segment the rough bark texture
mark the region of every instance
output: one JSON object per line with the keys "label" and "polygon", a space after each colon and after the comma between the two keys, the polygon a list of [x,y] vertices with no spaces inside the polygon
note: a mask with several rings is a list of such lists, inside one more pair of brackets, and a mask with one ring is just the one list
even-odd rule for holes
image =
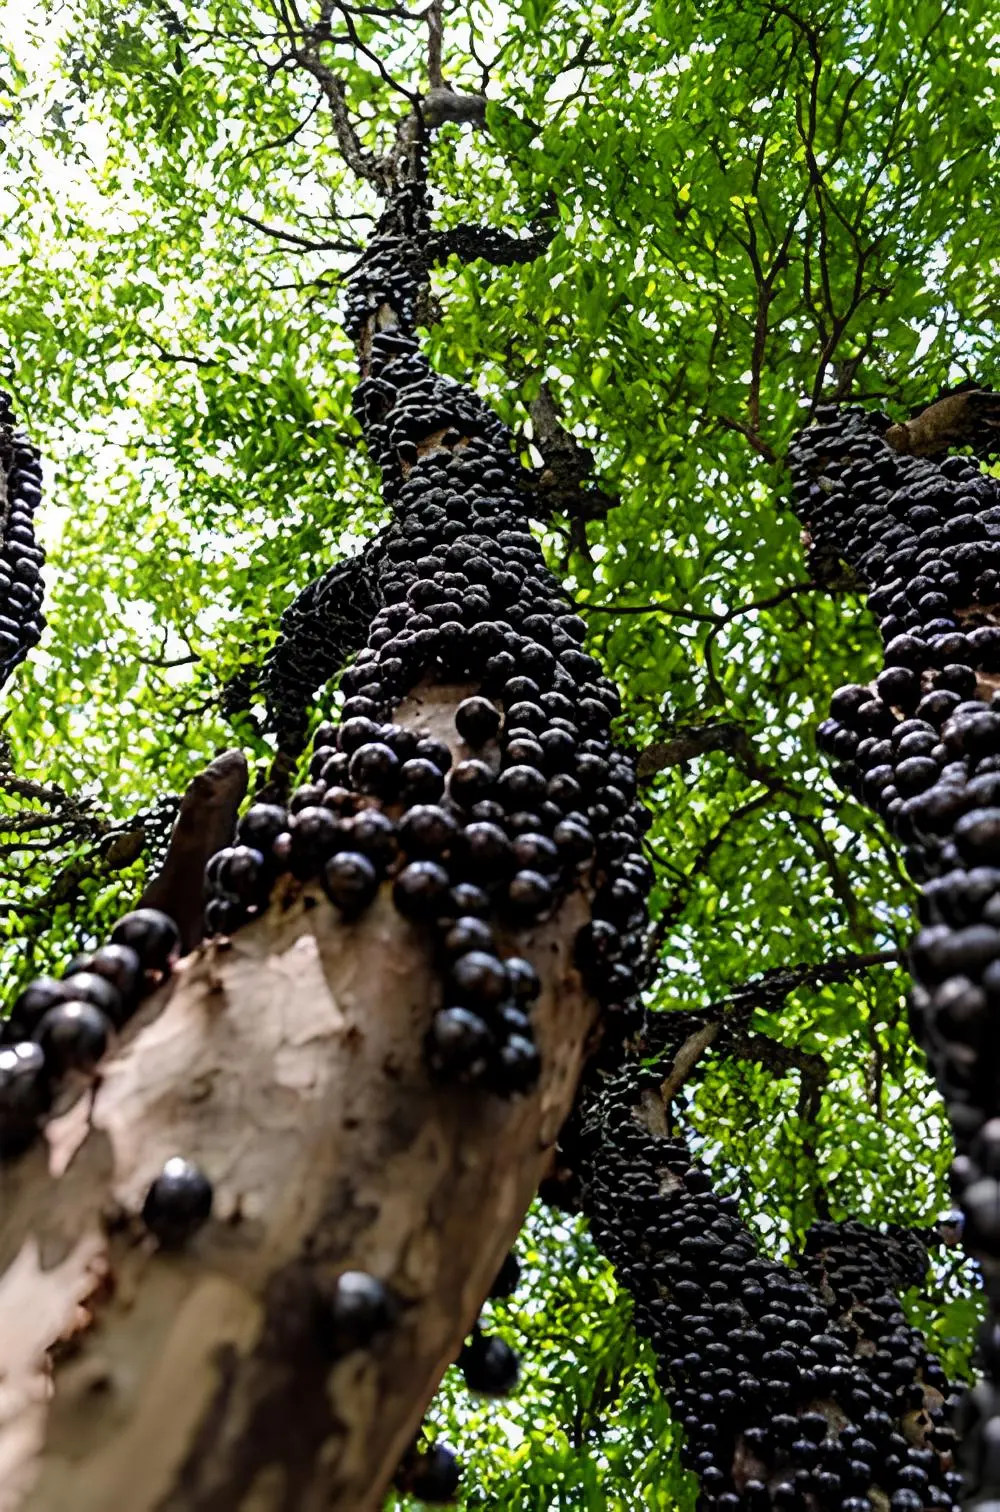
{"label": "rough bark texture", "polygon": [[[384,888],[374,907],[356,924],[341,923],[318,887],[286,881],[262,920],[195,953],[129,1026],[92,1095],[84,1091],[48,1124],[45,1141],[4,1171],[0,1228],[0,1334],[5,1344],[0,1390],[0,1509],[4,1512],[108,1512],[201,1512],[376,1508],[443,1372],[461,1346],[537,1187],[572,1099],[596,1011],[570,961],[570,942],[590,911],[582,892],[570,893],[553,919],[506,941],[534,962],[544,985],[533,1016],[544,1069],[540,1086],[528,1096],[504,1100],[432,1085],[422,1062],[421,1039],[442,991],[426,935],[399,917]],[[215,1186],[214,1217],[186,1252],[156,1251],[136,1220],[146,1189],[167,1158],[194,1151]],[[374,1348],[332,1362],[323,1348],[323,1292],[344,1269],[363,1269],[387,1281],[399,1298],[399,1319]],[[396,717],[455,741],[451,714],[465,688],[435,688],[410,698]]]}

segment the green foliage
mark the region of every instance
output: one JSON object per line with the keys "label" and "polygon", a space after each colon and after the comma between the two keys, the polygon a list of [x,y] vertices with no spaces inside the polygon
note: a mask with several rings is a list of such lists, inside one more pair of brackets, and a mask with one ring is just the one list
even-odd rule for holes
{"label": "green foliage", "polygon": [[[489,59],[489,135],[449,125],[436,135],[430,161],[440,224],[476,219],[518,229],[554,194],[558,231],[545,258],[513,269],[451,265],[434,275],[440,311],[425,336],[439,366],[476,384],[529,443],[528,406],[545,381],[618,504],[603,521],[541,520],[538,528],[624,698],[621,735],[642,749],[714,720],[746,732],[739,753],[716,750],[654,772],[646,785],[661,937],[655,1007],[702,1006],[766,967],[894,947],[907,939],[912,891],[878,823],[834,787],[812,741],[831,689],[876,668],[876,639],[857,592],[813,585],[785,495],[781,457],[811,398],[853,396],[903,417],[949,380],[996,377],[989,272],[998,254],[995,80],[989,7],[877,0],[791,5],[725,0],[710,5],[513,0],[500,12],[459,0],[446,26],[445,76],[474,89]],[[266,765],[270,741],[245,718],[233,729],[219,711],[222,686],[270,645],[281,609],[310,578],[376,528],[383,508],[350,411],[352,356],[337,322],[337,296],[377,206],[346,172],[316,80],[288,64],[284,5],[2,0],[0,209],[5,229],[0,365],[47,459],[48,634],[7,694],[4,730],[18,774],[88,799],[101,824],[124,820],[187,781],[212,753],[235,741]],[[939,1103],[907,1036],[901,974],[882,968],[756,1014],[750,1029],[824,1058],[829,1072],[815,1117],[804,1107],[799,1076],[712,1055],[686,1093],[686,1122],[772,1250],[791,1252],[817,1210],[923,1224],[946,1202],[947,1137]],[[583,1237],[539,1216],[531,1223],[531,1287],[499,1316],[510,1339],[527,1343],[524,1383],[514,1404],[474,1409],[449,1378],[434,1415],[474,1464],[465,1506],[655,1508],[684,1504],[672,1430],[627,1327],[627,1310]],[[90,833],[57,831],[38,850],[4,842],[4,965],[10,984],[95,937],[141,882],[143,861],[115,872]],[[366,149],[386,147],[407,103],[376,60],[406,89],[423,88],[424,28],[387,5],[334,25],[329,51]],[[952,1364],[964,1360],[975,1309],[965,1272],[912,1303]],[[84,880],[53,890],[53,880],[82,859]]]}

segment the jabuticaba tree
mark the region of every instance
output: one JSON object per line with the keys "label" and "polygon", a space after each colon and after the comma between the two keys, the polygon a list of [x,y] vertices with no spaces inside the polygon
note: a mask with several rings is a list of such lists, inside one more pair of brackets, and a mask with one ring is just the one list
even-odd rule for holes
{"label": "jabuticaba tree", "polygon": [[[443,1371],[458,1356],[473,1389],[503,1391],[514,1382],[509,1356],[470,1331],[546,1168],[589,1050],[611,1047],[636,1025],[650,870],[631,760],[608,737],[619,695],[581,644],[585,634],[531,536],[508,432],[470,389],[434,374],[414,337],[414,306],[426,273],[431,230],[419,180],[398,184],[351,287],[347,321],[361,367],[355,407],[394,516],[376,551],[378,610],[345,677],[341,719],[316,731],[309,781],[283,805],[255,803],[207,867],[209,945],[180,962],[178,923],[161,909],[139,908],[62,978],[33,982],[12,1005],[0,1057],[0,1139],[4,1153],[0,1294],[5,1378],[0,1437],[6,1507],[211,1508],[263,1497],[267,1506],[359,1509],[378,1506]],[[415,1475],[408,1460],[403,1475],[433,1492],[432,1466]]]}
{"label": "jabuticaba tree", "polygon": [[1000,1365],[997,1312],[1000,1307],[1000,1082],[997,1077],[996,1015],[1000,1000],[1000,591],[1000,483],[971,455],[947,455],[950,445],[992,449],[997,398],[975,387],[947,397],[905,427],[859,407],[819,409],[815,423],[797,436],[791,455],[796,507],[815,546],[850,563],[863,577],[884,645],[884,666],[873,686],[857,684],[839,689],[818,735],[844,785],[877,810],[902,845],[909,872],[920,884],[920,924],[910,955],[914,984],[911,1021],[946,1103],[954,1138],[953,1188],[964,1215],[965,1244],[982,1268],[991,1309],[980,1347],[987,1380],[968,1400],[964,1425],[964,1467],[972,1506],[1000,1496]]}

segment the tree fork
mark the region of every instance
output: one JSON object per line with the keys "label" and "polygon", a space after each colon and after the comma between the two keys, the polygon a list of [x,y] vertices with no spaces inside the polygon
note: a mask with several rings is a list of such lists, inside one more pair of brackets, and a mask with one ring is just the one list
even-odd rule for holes
{"label": "tree fork", "polygon": [[[564,1152],[574,1172],[571,1203],[589,1216],[594,1238],[633,1300],[636,1327],[654,1346],[658,1381],[686,1437],[682,1457],[698,1478],[704,1505],[729,1512],[741,1509],[842,1507],[847,1512],[910,1512],[953,1505],[959,1480],[954,1468],[955,1435],[946,1422],[947,1378],[899,1309],[897,1291],[921,1278],[927,1262],[921,1236],[874,1232],[859,1224],[816,1224],[796,1270],[760,1254],[757,1241],[738,1215],[737,1199],[717,1196],[708,1173],[672,1125],[671,1089],[700,1032],[695,1015],[678,1014],[672,1059],[655,1066],[641,1060],[645,1045],[615,1073],[592,1076],[563,1138]],[[664,1014],[652,1020],[661,1041],[675,1015]]]}

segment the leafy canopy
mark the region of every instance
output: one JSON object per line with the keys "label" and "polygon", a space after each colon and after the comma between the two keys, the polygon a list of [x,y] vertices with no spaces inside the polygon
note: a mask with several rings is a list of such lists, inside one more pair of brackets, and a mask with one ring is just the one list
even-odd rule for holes
{"label": "leafy canopy", "polygon": [[[567,427],[596,454],[596,481],[621,501],[600,520],[555,516],[537,527],[625,700],[621,733],[643,751],[659,920],[656,1007],[700,1006],[767,967],[893,949],[906,939],[911,891],[880,826],[832,785],[811,738],[833,687],[875,671],[876,641],[856,589],[814,584],[786,501],[781,456],[816,397],[858,398],[904,416],[950,380],[992,376],[991,276],[998,254],[994,23],[985,2],[724,0],[712,5],[511,0],[504,9],[458,0],[445,13],[444,74],[460,88],[487,88],[489,133],[448,126],[436,135],[431,168],[440,225],[475,219],[517,230],[554,197],[558,231],[544,259],[506,270],[454,263],[437,274],[426,339],[440,367],[474,383],[520,435],[526,465],[538,465],[528,408],[546,384]],[[338,295],[378,207],[344,167],[321,84],[290,57],[293,1],[0,0],[1,357],[6,381],[47,460],[48,634],[7,692],[4,733],[17,774],[82,802],[75,821],[28,832],[11,816],[64,800],[3,793],[3,960],[10,985],[95,939],[138,888],[150,857],[107,840],[233,741],[266,766],[271,743],[257,711],[231,725],[219,708],[222,687],[272,643],[281,609],[306,582],[376,529],[384,511],[351,414],[352,354],[337,322]],[[885,965],[754,1014],[750,1029],[826,1062],[821,1096],[802,1097],[801,1073],[710,1055],[686,1092],[688,1126],[772,1249],[792,1250],[816,1212],[925,1223],[945,1201],[946,1141],[940,1107],[906,1033],[902,976]],[[584,1237],[540,1214],[529,1228],[529,1285],[495,1311],[526,1351],[523,1392],[514,1405],[474,1409],[447,1381],[436,1414],[472,1461],[467,1507],[670,1508],[686,1497],[668,1417],[627,1330],[627,1310]],[[325,56],[342,82],[363,148],[385,147],[412,91],[426,88],[426,26],[416,11],[380,3],[333,9]],[[961,1270],[912,1303],[954,1366],[963,1360],[975,1306]]]}

